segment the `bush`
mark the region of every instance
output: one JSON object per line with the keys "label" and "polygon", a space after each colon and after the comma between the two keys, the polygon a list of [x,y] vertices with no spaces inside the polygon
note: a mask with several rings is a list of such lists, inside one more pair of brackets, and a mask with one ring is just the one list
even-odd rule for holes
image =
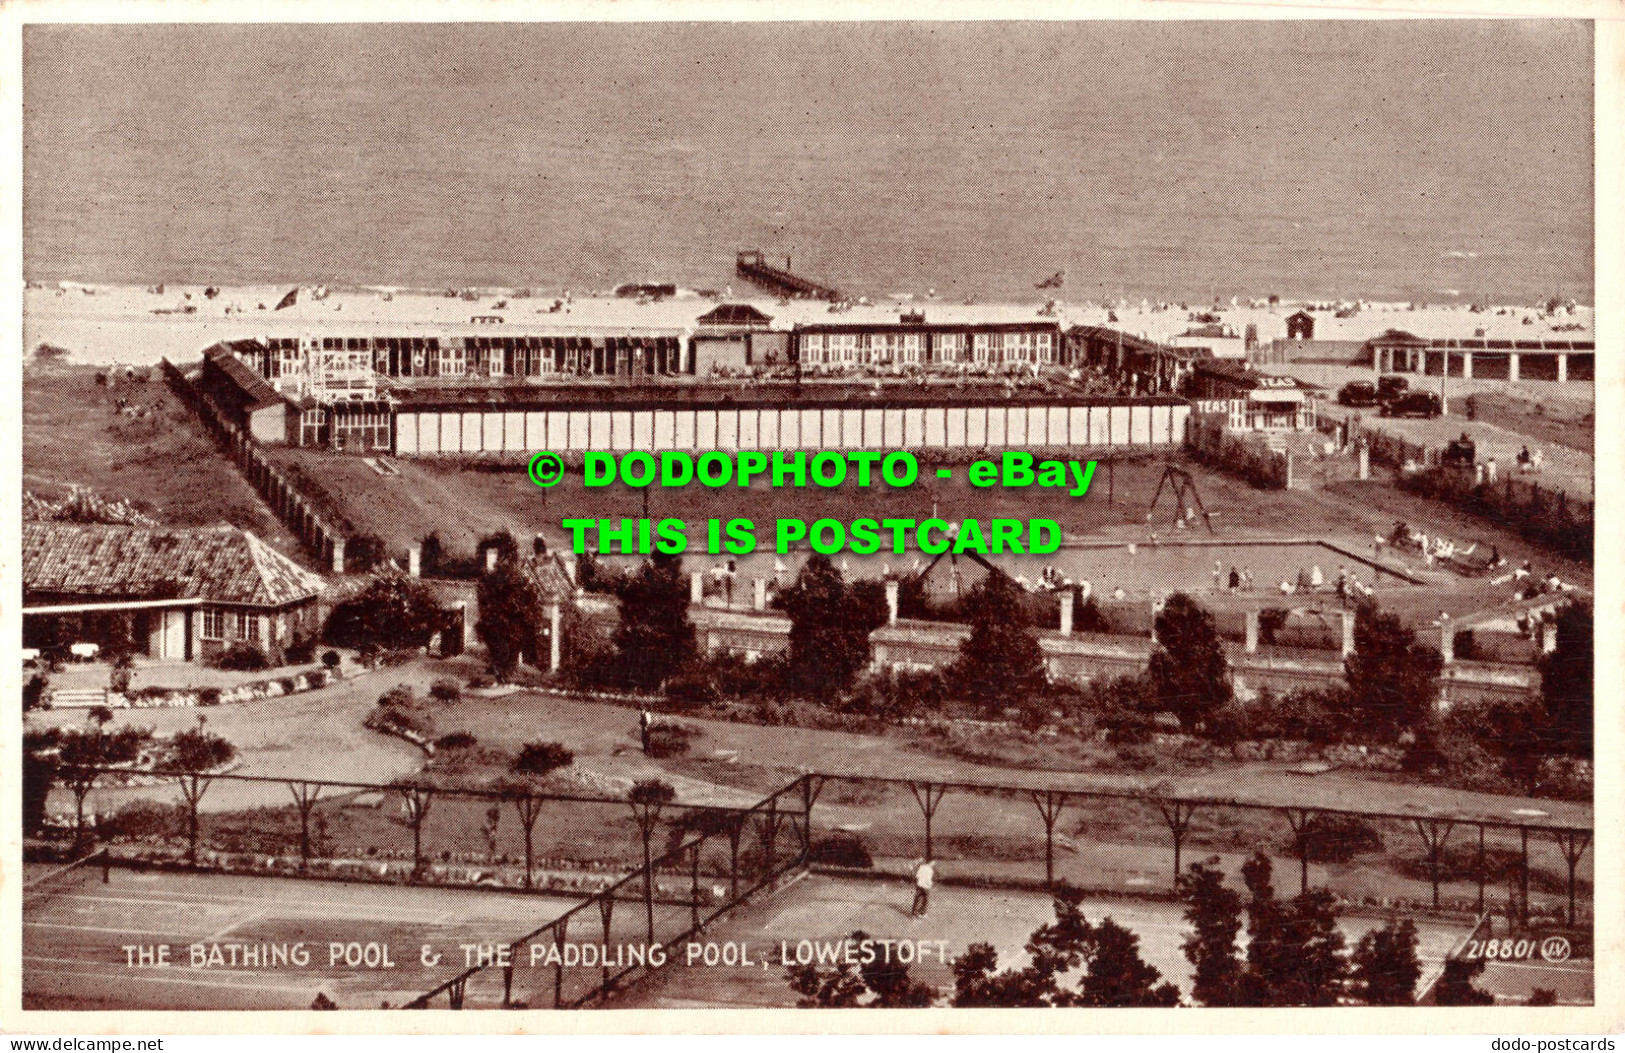
{"label": "bush", "polygon": [[236,642],[222,652],[215,656],[211,664],[216,668],[231,671],[256,671],[268,669],[271,665],[269,658],[258,646],[243,642]]}
{"label": "bush", "polygon": [[300,640],[297,640],[286,649],[285,654],[286,659],[289,664],[306,664],[312,661],[317,643],[316,636],[308,636]]}
{"label": "bush", "polygon": [[221,689],[217,687],[205,687],[198,690],[198,704],[201,706],[215,706],[220,704],[222,693]]}
{"label": "bush", "polygon": [[429,689],[429,694],[438,701],[448,703],[458,701],[461,695],[461,686],[454,680],[447,677],[434,679]]}
{"label": "bush", "polygon": [[404,707],[412,707],[416,705],[416,699],[412,690],[409,686],[402,684],[391,689],[377,699],[377,705],[381,707],[399,706]]}
{"label": "bush", "polygon": [[477,738],[473,733],[465,731],[457,731],[440,736],[434,743],[437,749],[443,750],[471,748],[477,744]]}
{"label": "bush", "polygon": [[514,772],[538,775],[545,775],[559,768],[571,766],[574,759],[573,752],[558,742],[548,742],[534,741],[524,745],[515,759],[512,766]]}
{"label": "bush", "polygon": [[111,815],[101,818],[97,825],[97,835],[104,841],[162,839],[180,832],[184,828],[178,823],[177,807],[150,800],[138,799],[127,804]]}
{"label": "bush", "polygon": [[669,680],[665,686],[665,695],[668,701],[683,708],[696,708],[717,703],[721,699],[721,694],[713,678],[707,672],[685,672]]}
{"label": "bush", "polygon": [[470,675],[466,680],[466,684],[469,689],[478,690],[493,688],[496,684],[495,677],[485,672],[479,672]]}
{"label": "bush", "polygon": [[690,739],[695,733],[682,725],[666,724],[656,724],[649,732],[648,756],[658,758],[677,756],[687,753],[690,748]]}
{"label": "bush", "polygon": [[25,711],[43,707],[45,700],[45,692],[48,685],[48,678],[42,674],[36,673],[30,677],[24,686],[22,693],[22,704]]}
{"label": "bush", "polygon": [[811,864],[858,869],[873,869],[872,855],[862,840],[852,833],[837,833],[814,843],[808,858]]}
{"label": "bush", "polygon": [[[338,652],[331,650],[327,650],[323,654],[321,659],[322,663],[327,669],[336,671],[339,667],[341,663],[341,657]],[[293,652],[290,649],[290,658]]]}
{"label": "bush", "polygon": [[1330,814],[1311,815],[1285,849],[1296,854],[1300,841],[1305,848],[1309,861],[1316,863],[1347,863],[1357,854],[1382,850],[1383,841],[1379,831],[1368,821],[1358,816]]}

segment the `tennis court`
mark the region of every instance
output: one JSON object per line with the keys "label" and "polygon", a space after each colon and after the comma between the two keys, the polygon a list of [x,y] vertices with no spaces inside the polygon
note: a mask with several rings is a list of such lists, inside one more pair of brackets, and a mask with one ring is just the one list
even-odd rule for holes
{"label": "tennis court", "polygon": [[[263,877],[184,874],[111,868],[104,884],[102,867],[90,864],[34,884],[54,868],[29,866],[24,874],[23,991],[24,1007],[44,1009],[305,1009],[320,991],[343,1009],[399,1006],[463,968],[462,944],[506,942],[565,912],[576,899],[524,894]],[[168,945],[169,965],[139,965],[140,948],[155,956],[158,945]],[[212,965],[193,965],[192,945],[220,950]],[[421,960],[424,943],[443,956],[432,968]],[[298,965],[301,944],[309,962]],[[335,963],[330,945],[342,948]]]}

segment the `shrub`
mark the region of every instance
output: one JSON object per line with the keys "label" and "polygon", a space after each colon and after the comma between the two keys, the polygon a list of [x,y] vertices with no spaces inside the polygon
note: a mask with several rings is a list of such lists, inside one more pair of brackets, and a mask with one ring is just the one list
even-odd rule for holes
{"label": "shrub", "polygon": [[216,668],[231,671],[256,671],[270,668],[271,663],[266,655],[258,646],[243,642],[236,642],[215,657],[212,663]]}
{"label": "shrub", "polygon": [[713,678],[707,672],[685,672],[669,680],[665,686],[665,697],[672,703],[684,708],[695,708],[714,704],[720,700],[721,694]]}
{"label": "shrub", "polygon": [[[335,650],[327,650],[323,654],[321,659],[322,663],[327,669],[336,671],[339,667],[341,663],[341,656]],[[290,658],[293,652],[290,650]]]}
{"label": "shrub", "polygon": [[315,636],[308,636],[302,639],[297,640],[286,649],[285,654],[286,659],[289,664],[307,664],[312,660],[317,642]]}
{"label": "shrub", "polygon": [[379,698],[377,702],[378,706],[383,707],[399,706],[404,707],[411,707],[416,705],[416,699],[412,690],[409,686],[402,684],[391,689]]}
{"label": "shrub", "polygon": [[524,745],[511,766],[515,772],[539,775],[545,775],[559,768],[571,766],[574,759],[573,752],[558,742],[548,742],[534,741]]}
{"label": "shrub", "polygon": [[1317,814],[1309,817],[1286,848],[1295,853],[1300,843],[1305,847],[1308,859],[1316,863],[1346,863],[1358,854],[1382,850],[1383,842],[1380,832],[1368,821],[1358,816],[1329,814]]}
{"label": "shrub", "polygon": [[36,673],[29,678],[22,691],[22,704],[25,711],[43,707],[45,700],[45,692],[48,685],[48,678],[42,674]]}
{"label": "shrub", "polygon": [[837,833],[815,843],[810,851],[809,860],[812,864],[857,869],[873,869],[872,856],[865,844],[858,836],[848,833]]}
{"label": "shrub", "polygon": [[694,733],[681,725],[657,724],[649,730],[648,756],[658,758],[675,756],[687,753],[690,748],[690,739]]}
{"label": "shrub", "polygon": [[470,675],[466,682],[468,688],[475,690],[481,690],[490,688],[496,685],[495,677],[486,672],[479,672]]}
{"label": "shrub", "polygon": [[176,806],[149,800],[138,799],[127,804],[111,815],[103,818],[98,822],[97,833],[103,840],[110,841],[119,839],[138,840],[166,838],[180,831]]}
{"label": "shrub", "polygon": [[444,750],[471,748],[477,744],[477,738],[473,733],[465,731],[457,731],[440,736],[435,742],[436,749]]}
{"label": "shrub", "polygon": [[448,703],[457,701],[461,695],[461,687],[456,681],[448,677],[434,679],[429,689],[429,694],[438,701]]}
{"label": "shrub", "polygon": [[205,687],[198,690],[198,704],[201,706],[215,706],[219,704],[221,700],[222,692],[220,688],[216,687]]}

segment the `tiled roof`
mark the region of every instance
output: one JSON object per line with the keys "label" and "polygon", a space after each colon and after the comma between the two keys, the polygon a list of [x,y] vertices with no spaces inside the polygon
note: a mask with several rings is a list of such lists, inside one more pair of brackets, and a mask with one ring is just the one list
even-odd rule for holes
{"label": "tiled roof", "polygon": [[538,587],[542,594],[550,599],[567,599],[573,596],[576,591],[576,586],[563,566],[560,556],[550,554],[545,556],[535,556],[521,564],[525,572]]}
{"label": "tiled roof", "polygon": [[22,562],[25,595],[136,598],[191,598],[278,608],[316,595],[324,588],[325,580],[290,561],[251,533],[232,527],[185,529],[54,523],[23,523]]}

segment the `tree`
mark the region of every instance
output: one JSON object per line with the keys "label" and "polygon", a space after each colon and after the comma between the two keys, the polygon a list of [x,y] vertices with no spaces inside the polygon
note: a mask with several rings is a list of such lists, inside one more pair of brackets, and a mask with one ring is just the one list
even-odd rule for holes
{"label": "tree", "polygon": [[1410,919],[1389,921],[1383,928],[1369,931],[1359,941],[1351,960],[1351,993],[1366,1004],[1381,1006],[1414,1005],[1415,986],[1422,972],[1418,954],[1418,933]]}
{"label": "tree", "polygon": [[1390,739],[1407,730],[1415,732],[1420,742],[1426,735],[1437,694],[1437,680],[1443,661],[1437,652],[1418,646],[1413,633],[1394,615],[1381,612],[1372,604],[1361,604],[1356,613],[1354,652],[1345,662],[1345,673],[1350,692],[1350,707],[1360,723],[1372,733]]}
{"label": "tree", "polygon": [[1594,669],[1594,626],[1592,609],[1588,605],[1577,603],[1562,607],[1556,618],[1556,648],[1540,660],[1541,696],[1551,723],[1550,738],[1555,748],[1586,758],[1593,755]]}
{"label": "tree", "polygon": [[111,734],[106,733],[103,722],[95,722],[90,729],[65,729],[58,739],[57,773],[74,796],[76,812],[75,831],[75,852],[82,851],[85,845],[84,826],[84,804],[103,767],[129,763],[137,758],[142,748],[151,738],[151,730],[126,726]]}
{"label": "tree", "polygon": [[1473,981],[1486,967],[1483,959],[1446,958],[1443,973],[1433,989],[1436,1003],[1440,1006],[1477,1006],[1494,1005],[1494,996],[1473,986]]}
{"label": "tree", "polygon": [[1175,714],[1186,731],[1194,731],[1203,724],[1208,716],[1229,703],[1233,693],[1228,662],[1218,636],[1211,614],[1184,593],[1173,593],[1154,619],[1158,646],[1151,657],[1148,672],[1154,686],[1160,707]]}
{"label": "tree", "polygon": [[1549,712],[1536,700],[1519,701],[1496,701],[1483,710],[1479,727],[1479,738],[1502,758],[1502,773],[1532,797],[1538,790],[1544,753],[1542,746],[1554,734]]}
{"label": "tree", "polygon": [[653,881],[651,842],[654,829],[658,825],[663,808],[677,797],[674,788],[663,780],[639,780],[630,789],[627,795],[642,839],[643,855],[643,881],[647,920],[647,935],[650,942],[654,942]]}
{"label": "tree", "polygon": [[422,850],[422,833],[431,809],[437,787],[431,779],[423,775],[403,777],[394,781],[391,785],[402,797],[402,813],[397,822],[408,827],[412,831],[414,864],[412,874],[414,880],[421,878],[426,868],[426,862]]}
{"label": "tree", "polygon": [[844,688],[869,660],[869,635],[888,619],[883,588],[871,582],[849,587],[827,555],[814,553],[803,566],[794,586],[782,596],[781,605],[790,620],[788,675],[792,689],[826,701]]}
{"label": "tree", "polygon": [[500,556],[495,568],[482,575],[477,586],[478,620],[474,629],[487,648],[491,672],[498,680],[505,681],[512,677],[522,657],[533,645],[544,616],[544,598],[536,582],[516,558],[505,558]]}
{"label": "tree", "polygon": [[234,760],[237,750],[228,740],[205,731],[207,717],[199,713],[195,727],[174,736],[160,763],[176,778],[186,804],[188,815],[188,862],[195,862],[199,831],[199,805],[213,779],[206,774]]}
{"label": "tree", "polygon": [[399,650],[426,646],[443,621],[443,611],[430,590],[421,582],[397,573],[386,573],[373,579],[360,593],[334,607],[324,628],[323,638],[329,644],[360,649],[372,647]]}
{"label": "tree", "polygon": [[1252,897],[1248,909],[1247,973],[1242,982],[1243,1004],[1258,1006],[1328,1006],[1338,1004],[1347,970],[1343,935],[1337,924],[1337,909],[1332,895],[1324,889],[1311,889],[1288,901],[1276,900],[1271,883],[1271,864],[1267,856],[1257,851],[1243,867],[1244,880]]}
{"label": "tree", "polygon": [[537,795],[540,781],[552,772],[573,763],[573,753],[560,743],[535,741],[524,745],[511,766],[511,774],[498,781],[496,788],[501,798],[514,806],[523,831],[525,859],[524,886],[529,889],[532,883],[534,831],[543,803],[543,798]]}
{"label": "tree", "polygon": [[934,988],[912,980],[908,965],[901,963],[889,945],[873,943],[870,935],[859,929],[849,936],[847,945],[862,949],[867,942],[873,954],[859,953],[856,964],[844,958],[828,971],[822,972],[813,964],[791,966],[786,973],[792,989],[799,995],[798,1006],[805,1008],[918,1008],[931,1006],[938,995]]}
{"label": "tree", "polygon": [[[954,963],[955,989],[953,1006],[999,1006],[1170,1007],[1178,1004],[1179,996],[1174,985],[1161,981],[1160,972],[1140,959],[1137,936],[1108,917],[1095,926],[1081,913],[1082,891],[1063,882],[1054,892],[1053,907],[1056,919],[1034,931],[1026,945],[1029,961],[1023,968],[998,971],[997,953],[987,944],[974,945]],[[1075,990],[1063,987],[1062,979],[1080,966],[1084,968]]]}
{"label": "tree", "polygon": [[56,779],[58,762],[52,751],[59,744],[60,732],[55,728],[40,732],[25,732],[23,737],[22,778],[22,828],[25,836],[33,836],[44,828],[47,799]]}
{"label": "tree", "polygon": [[959,656],[948,677],[959,693],[985,710],[997,710],[1012,700],[1021,700],[1043,686],[1045,677],[1041,651],[1022,601],[1022,591],[1009,576],[995,569],[966,594],[965,606],[970,616],[971,634],[962,642]]}
{"label": "tree", "polygon": [[688,617],[689,593],[682,571],[681,556],[655,554],[617,589],[620,606],[620,622],[612,639],[620,657],[622,673],[632,687],[645,690],[657,689],[675,672],[690,660],[696,650],[695,631]]}
{"label": "tree", "polygon": [[1184,917],[1194,928],[1181,945],[1185,955],[1194,967],[1192,996],[1208,1007],[1228,1007],[1242,1005],[1242,983],[1245,971],[1236,946],[1241,929],[1242,898],[1237,892],[1224,886],[1224,873],[1208,864],[1196,863],[1179,880],[1179,889],[1187,905]]}

